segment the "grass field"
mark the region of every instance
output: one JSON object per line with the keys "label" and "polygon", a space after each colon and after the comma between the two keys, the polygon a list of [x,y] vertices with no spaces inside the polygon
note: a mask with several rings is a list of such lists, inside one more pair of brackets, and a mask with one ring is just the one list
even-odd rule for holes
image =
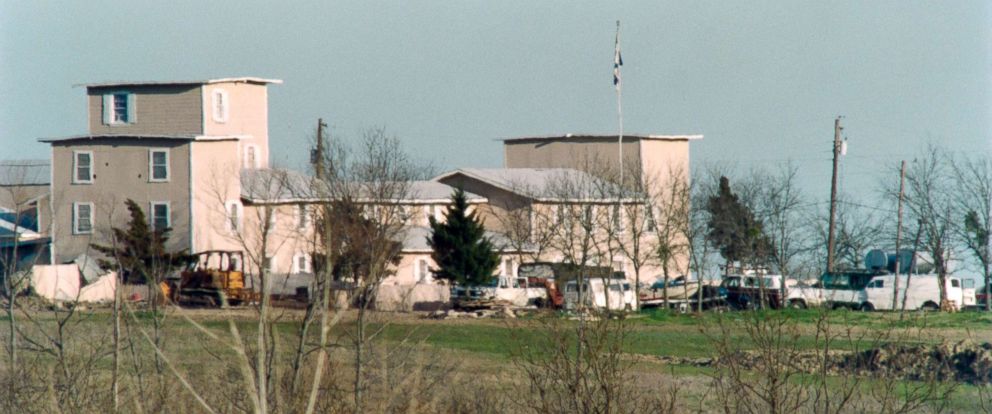
{"label": "grass field", "polygon": [[[744,328],[758,319],[787,320],[792,335],[787,344],[795,349],[815,351],[823,345],[816,335],[826,325],[841,338],[831,346],[836,350],[864,349],[881,341],[932,344],[961,341],[992,342],[992,315],[977,312],[949,313],[910,313],[900,320],[899,314],[840,311],[825,313],[813,309],[741,313],[680,314],[663,311],[645,311],[625,318],[621,346],[627,380],[639,383],[643,393],[679,383],[686,411],[715,410],[708,386],[720,371],[710,366],[662,362],[661,357],[710,358],[717,355],[720,347],[730,344],[743,351],[760,351],[762,340]],[[384,390],[399,393],[403,386],[430,371],[446,388],[423,393],[420,407],[431,407],[430,411],[459,411],[454,400],[473,393],[464,388],[475,381],[495,390],[517,393],[527,389],[525,356],[537,350],[553,350],[555,338],[549,331],[549,322],[564,332],[574,332],[578,322],[566,316],[532,315],[514,319],[470,319],[442,320],[426,319],[416,314],[375,314],[367,331],[374,334],[368,345],[384,355],[392,372],[378,377]],[[249,309],[217,310],[200,309],[179,311],[172,309],[162,313],[161,350],[181,374],[198,389],[221,389],[218,382],[235,384],[241,381],[231,335],[232,322],[244,339],[249,356],[255,350],[251,339],[257,330],[256,311]],[[88,383],[106,385],[112,364],[106,349],[109,343],[112,321],[109,311],[102,309],[78,312],[64,328],[63,348],[70,362],[65,364],[56,353],[41,350],[56,330],[57,314],[42,311],[31,315],[35,322],[18,321],[23,331],[21,359],[33,363],[37,370],[23,376],[40,380],[35,392],[59,394],[60,390],[44,379],[65,365],[91,371]],[[125,327],[127,357],[122,369],[131,376],[122,393],[137,401],[139,372],[153,368],[154,351],[143,335],[152,331],[153,313],[141,311],[133,313]],[[328,402],[346,395],[353,364],[349,348],[355,332],[354,314],[349,311],[331,331],[332,355],[329,367],[331,388],[326,391]],[[272,328],[278,333],[275,358],[282,364],[289,364],[301,315],[299,311],[277,310]],[[992,396],[985,388],[959,384],[943,408],[969,413],[983,408],[977,401]],[[159,401],[165,412],[200,412],[176,381],[169,380],[165,386],[173,396]],[[230,396],[244,394],[235,387],[206,399],[230,412],[240,411]],[[108,404],[104,398],[76,406],[62,404],[60,397],[51,397],[62,410],[76,408],[75,412],[99,412]],[[489,402],[500,411],[527,411],[508,400],[501,405]],[[494,397],[473,395],[476,407]],[[785,384],[804,383],[803,375],[790,377]],[[397,406],[395,401],[377,407],[390,412]],[[0,332],[7,332],[9,321],[0,319]],[[50,407],[42,404],[36,412],[50,412]],[[383,378],[395,375],[398,384]],[[917,410],[935,410],[931,404]],[[30,338],[40,344],[33,345],[23,339]],[[175,377],[163,369],[165,379]],[[332,403],[326,412],[337,411]],[[310,331],[311,344],[316,331]]]}

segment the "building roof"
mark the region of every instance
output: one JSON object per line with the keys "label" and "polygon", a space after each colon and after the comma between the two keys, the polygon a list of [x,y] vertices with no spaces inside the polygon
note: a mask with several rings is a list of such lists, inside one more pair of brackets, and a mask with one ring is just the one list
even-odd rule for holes
{"label": "building roof", "polygon": [[[506,142],[542,140],[550,140],[573,139],[577,140],[586,139],[605,139],[618,140],[618,134],[599,134],[577,133],[568,133],[563,135],[551,135],[503,138],[499,140]],[[674,141],[689,141],[702,139],[704,135],[694,134],[669,135],[641,134],[632,133],[623,135],[624,140],[651,140]]]}
{"label": "building roof", "polygon": [[619,187],[581,171],[568,168],[493,168],[489,169],[463,168],[443,174],[433,179],[439,181],[460,174],[504,190],[540,201],[549,202],[615,202]]}
{"label": "building roof", "polygon": [[315,190],[317,181],[311,177],[295,171],[282,169],[246,169],[241,171],[240,177],[241,185],[241,198],[252,203],[265,204],[316,202],[320,201]]}
{"label": "building roof", "polygon": [[47,160],[0,160],[0,185],[46,185],[50,183],[51,171],[51,163]]}
{"label": "building roof", "polygon": [[[261,204],[317,203],[329,201],[333,194],[341,194],[348,191],[357,203],[384,202],[402,204],[431,204],[448,203],[454,188],[439,182],[429,181],[410,181],[407,188],[397,187],[396,191],[404,194],[397,194],[398,199],[376,200],[362,194],[368,191],[366,187],[360,183],[349,183],[348,187],[335,192],[331,189],[320,191],[326,184],[296,171],[277,169],[248,169],[241,172],[242,198],[252,203]],[[487,198],[466,191],[466,198],[470,204],[487,202]]]}
{"label": "building roof", "polygon": [[284,81],[277,79],[270,79],[255,77],[235,77],[231,78],[224,78],[200,80],[168,81],[126,81],[104,82],[74,85],[75,86],[83,86],[89,88],[112,87],[143,86],[160,86],[183,85],[200,85],[220,83],[230,83],[234,82],[260,84],[282,84]]}
{"label": "building roof", "polygon": [[[435,181],[412,181],[410,187],[409,194],[405,199],[415,204],[430,204],[449,203],[455,188],[446,184]],[[465,191],[466,201],[471,204],[487,202],[486,198],[477,194]]]}
{"label": "building roof", "polygon": [[132,133],[130,134],[85,134],[62,137],[42,138],[38,139],[39,142],[48,143],[89,140],[108,139],[124,138],[141,139],[175,140],[184,141],[206,141],[229,140],[237,140],[245,137],[241,135],[219,135],[215,136],[211,135],[185,134],[138,134]]}
{"label": "building roof", "polygon": [[[433,250],[428,244],[427,240],[431,235],[431,229],[427,227],[417,226],[407,226],[402,230],[401,237],[403,238],[402,245],[402,251],[406,253],[428,253]],[[519,250],[506,235],[497,232],[486,230],[485,235],[490,241],[497,251],[505,253],[536,252],[536,247],[530,243],[524,243]]]}

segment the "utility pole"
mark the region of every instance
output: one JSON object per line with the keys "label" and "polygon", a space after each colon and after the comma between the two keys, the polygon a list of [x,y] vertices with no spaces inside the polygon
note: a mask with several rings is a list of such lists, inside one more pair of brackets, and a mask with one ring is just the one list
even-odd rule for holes
{"label": "utility pole", "polygon": [[893,288],[892,310],[895,311],[897,308],[899,284],[900,265],[901,263],[900,247],[902,227],[903,207],[906,166],[906,162],[904,159],[901,163],[900,178],[900,186],[898,202],[897,223],[897,228],[895,246],[896,253],[895,254],[896,259],[895,264],[895,274]]}
{"label": "utility pole", "polygon": [[837,189],[837,173],[842,143],[840,139],[842,128],[840,125],[840,115],[835,120],[833,150],[833,164],[831,186],[830,204],[829,215],[827,265],[827,272],[833,272],[834,268],[835,253],[835,224]]}
{"label": "utility pole", "polygon": [[318,180],[322,180],[325,178],[324,169],[324,158],[323,129],[326,125],[320,117],[318,120],[316,140],[316,146],[311,155],[311,160],[314,170],[315,176]]}

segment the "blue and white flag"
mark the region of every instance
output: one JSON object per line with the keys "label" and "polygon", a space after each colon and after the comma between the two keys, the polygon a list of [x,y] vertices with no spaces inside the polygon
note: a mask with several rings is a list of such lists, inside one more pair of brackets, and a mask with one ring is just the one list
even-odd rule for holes
{"label": "blue and white flag", "polygon": [[619,91],[621,87],[621,75],[620,68],[623,64],[619,42],[619,22],[618,20],[615,47],[614,67],[613,74],[613,81],[615,88]]}

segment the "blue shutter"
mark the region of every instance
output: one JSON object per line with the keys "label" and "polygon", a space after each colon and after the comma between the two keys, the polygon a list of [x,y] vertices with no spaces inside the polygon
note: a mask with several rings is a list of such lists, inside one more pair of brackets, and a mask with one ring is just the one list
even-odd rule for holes
{"label": "blue shutter", "polygon": [[134,93],[127,93],[127,119],[128,123],[136,123],[135,97]]}
{"label": "blue shutter", "polygon": [[107,125],[111,124],[112,120],[113,106],[113,94],[103,94],[103,124]]}

